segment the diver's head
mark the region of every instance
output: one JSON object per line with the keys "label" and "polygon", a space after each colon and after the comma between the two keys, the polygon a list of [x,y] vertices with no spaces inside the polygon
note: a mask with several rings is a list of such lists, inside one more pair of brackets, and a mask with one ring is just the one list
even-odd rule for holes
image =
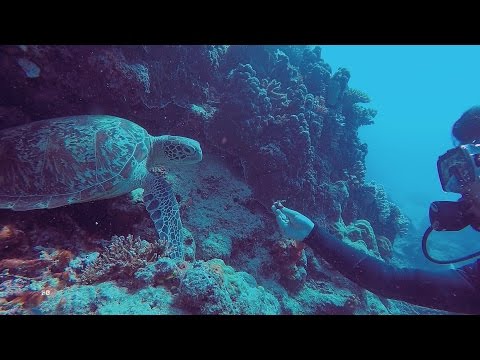
{"label": "diver's head", "polygon": [[452,137],[455,147],[449,150],[438,158],[437,165],[438,172],[443,191],[461,194],[465,198],[469,198],[478,194],[480,195],[480,106],[473,106],[462,114],[460,118],[455,122],[452,128]]}
{"label": "diver's head", "polygon": [[427,248],[427,240],[431,230],[442,231],[456,231],[461,230],[469,225],[475,230],[480,231],[480,106],[474,106],[465,112],[454,124],[452,128],[452,137],[455,147],[447,151],[437,159],[437,170],[443,191],[460,194],[461,198],[457,201],[434,201],[430,206],[429,216],[431,224],[422,238],[422,250],[427,259],[438,264],[448,264],[467,260],[480,255],[480,252],[451,260],[440,260],[432,258],[429,254]]}
{"label": "diver's head", "polygon": [[452,136],[457,147],[450,149],[438,158],[437,163],[437,169],[441,186],[444,191],[458,194],[462,197],[456,202],[433,202],[431,210],[431,218],[443,220],[437,226],[432,222],[435,228],[441,228],[451,230],[457,230],[467,225],[480,224],[480,106],[475,106],[466,111],[455,123],[452,129]]}
{"label": "diver's head", "polygon": [[465,112],[462,115],[454,124],[452,128],[452,136],[455,146],[462,144],[472,143],[480,140],[480,106],[473,106]]}

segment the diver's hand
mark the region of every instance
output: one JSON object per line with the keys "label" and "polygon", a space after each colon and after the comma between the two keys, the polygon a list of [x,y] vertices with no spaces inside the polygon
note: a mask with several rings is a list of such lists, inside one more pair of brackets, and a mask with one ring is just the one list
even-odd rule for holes
{"label": "diver's hand", "polygon": [[275,201],[271,208],[275,215],[280,228],[282,233],[286,236],[291,238],[297,241],[303,241],[310,233],[314,227],[314,223],[308,218],[302,214],[298,212],[285,207],[279,201]]}

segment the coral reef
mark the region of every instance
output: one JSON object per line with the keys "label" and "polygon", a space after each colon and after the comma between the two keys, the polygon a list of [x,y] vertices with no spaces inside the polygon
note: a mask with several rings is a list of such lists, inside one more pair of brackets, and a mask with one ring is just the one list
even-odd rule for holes
{"label": "coral reef", "polygon": [[143,126],[152,134],[172,134],[192,137],[200,141],[204,150],[204,159],[201,163],[169,172],[168,176],[180,206],[185,242],[185,262],[177,264],[163,256],[153,225],[143,205],[141,189],[117,198],[53,209],[19,213],[0,210],[0,313],[13,314],[350,314],[429,313],[424,309],[382,299],[361,289],[340,275],[318,256],[289,239],[281,239],[270,209],[273,200],[286,199],[286,206],[296,209],[329,228],[338,238],[386,261],[391,261],[395,239],[406,234],[409,228],[408,221],[380,185],[365,182],[367,146],[358,139],[358,127],[372,124],[377,111],[364,106],[371,101],[366,93],[349,87],[350,72],[342,68],[335,71],[324,60],[319,46],[177,46],[173,45],[121,46],[80,46],[0,45],[0,129],[42,119],[79,114],[105,113],[129,119]]}
{"label": "coral reef", "polygon": [[386,260],[390,260],[393,254],[393,248],[392,244],[390,240],[384,236],[377,236],[376,239],[377,239],[378,249],[381,257]]}
{"label": "coral reef", "polygon": [[91,263],[86,266],[79,279],[82,284],[91,284],[95,282],[101,281],[114,274],[117,279],[123,276],[129,278],[141,267],[145,266],[148,262],[152,262],[163,250],[155,244],[150,243],[145,240],[141,240],[139,237],[135,238],[131,234],[126,237],[122,236],[113,236],[110,245]]}
{"label": "coral reef", "polygon": [[349,222],[359,218],[368,219],[370,223],[378,235],[385,236],[392,241],[398,236],[405,236],[408,232],[410,224],[409,220],[402,214],[398,206],[389,200],[383,187],[373,183],[367,183],[360,187],[353,187],[350,196],[346,210],[343,213],[343,217],[346,222]]}
{"label": "coral reef", "polygon": [[335,108],[341,101],[344,95],[344,93],[347,87],[348,82],[350,78],[350,74],[348,70],[344,68],[339,68],[337,72],[331,77],[329,83],[328,83],[326,100],[328,105]]}
{"label": "coral reef", "polygon": [[161,284],[167,283],[168,285],[173,286],[178,285],[178,281],[183,274],[185,269],[188,267],[187,263],[178,264],[173,260],[167,257],[159,258],[159,259],[153,263],[148,264],[148,265],[138,269],[135,273],[135,278],[140,281],[144,284],[157,286]]}
{"label": "coral reef", "polygon": [[307,275],[307,257],[303,247],[305,246],[290,239],[284,239],[286,240],[281,240],[275,243],[272,254],[279,272],[281,274],[280,281],[288,291],[297,291],[304,285]]}
{"label": "coral reef", "polygon": [[276,298],[262,287],[257,285],[256,281],[250,274],[243,272],[236,272],[232,267],[228,266],[220,259],[214,259],[206,262],[200,261],[193,264],[191,268],[187,270],[180,284],[178,302],[194,313],[207,314],[279,314],[280,310],[279,304]]}
{"label": "coral reef", "polygon": [[392,254],[392,245],[390,240],[384,236],[376,236],[376,235],[370,223],[367,220],[361,219],[355,221],[347,226],[344,224],[343,219],[334,224],[334,228],[342,239],[347,239],[355,243],[357,247],[368,252],[372,255],[387,261],[391,260]]}
{"label": "coral reef", "polygon": [[232,240],[227,236],[221,234],[217,234],[211,233],[202,243],[200,246],[200,259],[207,260],[217,258],[225,260],[229,258],[231,254],[232,250]]}
{"label": "coral reef", "polygon": [[56,314],[81,315],[89,314],[108,315],[114,314],[119,315],[142,315],[181,314],[180,310],[172,307],[173,300],[172,296],[168,291],[161,287],[154,288],[150,287],[144,288],[133,294],[129,293],[126,288],[120,287],[112,282],[105,282],[97,285],[75,285],[50,296],[38,306],[34,307],[34,313],[47,315]]}

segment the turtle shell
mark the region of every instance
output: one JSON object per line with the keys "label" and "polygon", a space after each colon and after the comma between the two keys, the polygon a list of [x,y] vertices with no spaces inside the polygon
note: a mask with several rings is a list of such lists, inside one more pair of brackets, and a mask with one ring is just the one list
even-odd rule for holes
{"label": "turtle shell", "polygon": [[7,208],[15,210],[26,210],[42,208],[52,208],[70,204],[117,196],[135,189],[134,170],[148,155],[151,145],[150,136],[145,129],[130,121],[117,117],[101,115],[87,115],[58,118],[34,122],[0,131],[0,208]]}

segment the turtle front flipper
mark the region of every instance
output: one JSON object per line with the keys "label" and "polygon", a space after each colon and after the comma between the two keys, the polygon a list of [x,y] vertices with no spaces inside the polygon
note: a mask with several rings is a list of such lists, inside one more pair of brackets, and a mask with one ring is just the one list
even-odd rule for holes
{"label": "turtle front flipper", "polygon": [[184,260],[184,245],[182,233],[182,223],[180,217],[179,205],[174,194],[171,184],[167,181],[164,173],[157,173],[149,172],[145,180],[143,198],[146,208],[150,215],[159,236],[159,241],[166,243],[167,252],[168,256],[176,260]]}

